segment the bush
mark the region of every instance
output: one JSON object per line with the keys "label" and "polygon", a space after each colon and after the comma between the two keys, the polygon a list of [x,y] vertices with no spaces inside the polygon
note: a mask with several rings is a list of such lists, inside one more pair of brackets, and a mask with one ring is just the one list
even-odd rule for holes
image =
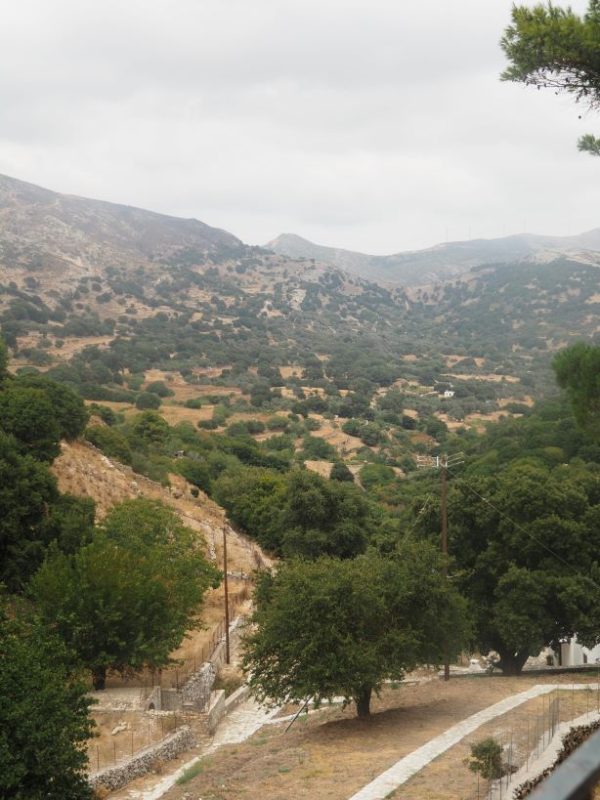
{"label": "bush", "polygon": [[368,423],[361,427],[360,433],[359,435],[363,443],[368,446],[376,446],[382,441],[383,435],[381,429],[376,425]]}
{"label": "bush", "polygon": [[362,425],[360,421],[356,419],[350,419],[342,424],[342,431],[348,435],[357,437],[360,436]]}
{"label": "bush", "polygon": [[190,458],[185,458],[177,460],[177,467],[178,471],[186,480],[204,491],[205,493],[210,494],[211,490],[211,476],[209,466],[205,461],[201,461]]}
{"label": "bush", "polygon": [[313,460],[334,460],[337,456],[337,452],[333,446],[321,438],[306,435],[303,440],[303,450],[302,454],[305,459]]}
{"label": "bush", "polygon": [[367,464],[360,471],[360,482],[366,490],[389,483],[395,479],[395,475],[394,471],[391,467],[380,464]]}
{"label": "bush", "polygon": [[354,478],[353,474],[346,465],[342,461],[334,463],[330,475],[330,479],[345,482],[354,482]]}
{"label": "bush", "polygon": [[129,443],[123,434],[113,428],[98,425],[88,427],[85,432],[85,438],[107,456],[115,459],[127,465],[131,465],[133,456]]}
{"label": "bush", "polygon": [[186,408],[195,409],[200,409],[204,403],[204,399],[201,397],[194,397],[196,398],[191,398],[187,400],[184,404]]}
{"label": "bush", "polygon": [[142,392],[137,397],[135,405],[138,410],[158,409],[161,405],[161,401],[158,395],[148,392]]}
{"label": "bush", "polygon": [[269,430],[277,430],[287,432],[289,428],[290,424],[289,420],[285,417],[278,415],[268,418],[266,425]]}
{"label": "bush", "polygon": [[469,762],[469,769],[473,772],[481,774],[483,778],[491,780],[500,778],[504,773],[502,761],[503,748],[493,737],[489,737],[479,742],[470,746],[471,750],[471,756]]}
{"label": "bush", "polygon": [[262,421],[255,419],[251,419],[246,421],[246,426],[248,433],[253,435],[263,433],[265,430],[265,425]]}
{"label": "bush", "polygon": [[166,384],[162,381],[155,381],[148,384],[145,391],[156,395],[161,398],[169,397],[174,395],[174,392],[166,386]]}
{"label": "bush", "polygon": [[114,410],[107,406],[92,403],[88,408],[90,414],[99,417],[107,425],[112,426],[119,422],[119,415]]}

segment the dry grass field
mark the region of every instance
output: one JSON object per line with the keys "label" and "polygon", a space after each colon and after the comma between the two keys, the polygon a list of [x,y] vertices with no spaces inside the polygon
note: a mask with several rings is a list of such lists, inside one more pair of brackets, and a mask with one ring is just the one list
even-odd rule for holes
{"label": "dry grass field", "polygon": [[[165,795],[166,800],[190,798],[206,800],[234,800],[259,797],[263,800],[345,800],[397,761],[466,717],[504,698],[544,681],[538,677],[502,678],[477,677],[451,681],[447,685],[435,678],[429,682],[386,689],[375,703],[371,720],[358,720],[351,706],[345,710],[335,707],[302,718],[286,733],[286,724],[265,726],[245,743],[223,747],[204,761],[201,774],[184,785],[175,787]],[[469,751],[468,744],[488,735],[504,736],[511,730],[526,731],[525,723],[517,725],[529,715],[533,719],[544,701],[540,699],[493,721],[427,766],[392,796],[406,800],[460,800],[477,797],[473,775],[463,763]],[[567,682],[564,678],[566,698],[564,717],[577,716],[586,706],[585,693],[579,692],[571,711]],[[594,690],[591,694],[595,697],[596,682],[590,678]],[[486,796],[481,786],[481,797]]]}

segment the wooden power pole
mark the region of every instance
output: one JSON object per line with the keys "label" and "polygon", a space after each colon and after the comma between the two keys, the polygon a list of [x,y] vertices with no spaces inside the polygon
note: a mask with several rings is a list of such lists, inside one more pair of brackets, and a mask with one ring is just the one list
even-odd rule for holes
{"label": "wooden power pole", "polygon": [[[448,568],[447,564],[448,550],[448,522],[447,499],[447,478],[448,468],[463,463],[463,453],[458,453],[450,457],[446,455],[440,456],[417,456],[417,466],[420,468],[432,468],[440,470],[441,492],[441,502],[440,506],[441,518],[441,551],[444,557],[443,573],[445,578],[448,579]],[[444,647],[444,680],[449,681],[450,675],[449,650],[447,644]]]}
{"label": "wooden power pole", "polygon": [[230,665],[230,651],[229,622],[228,582],[227,544],[226,527],[223,527],[223,559],[224,581],[225,622],[225,635],[226,657],[226,663]]}

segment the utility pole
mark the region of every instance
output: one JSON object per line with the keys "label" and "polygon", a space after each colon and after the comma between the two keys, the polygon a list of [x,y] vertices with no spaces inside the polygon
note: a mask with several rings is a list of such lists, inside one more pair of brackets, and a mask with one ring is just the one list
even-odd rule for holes
{"label": "utility pole", "polygon": [[[440,470],[441,492],[441,502],[440,506],[441,518],[441,551],[444,557],[443,573],[446,580],[448,577],[448,569],[447,565],[448,549],[448,523],[447,500],[447,473],[449,468],[459,465],[464,461],[462,453],[458,453],[452,456],[445,455],[439,456],[417,456],[417,468],[431,468]],[[444,681],[450,680],[450,669],[448,647],[444,647]]]}
{"label": "utility pole", "polygon": [[227,547],[226,528],[224,525],[223,530],[223,558],[224,580],[224,591],[225,613],[225,634],[226,656],[226,663],[230,665],[230,649],[229,626],[229,614],[228,591],[228,576],[227,572],[228,568],[227,559]]}

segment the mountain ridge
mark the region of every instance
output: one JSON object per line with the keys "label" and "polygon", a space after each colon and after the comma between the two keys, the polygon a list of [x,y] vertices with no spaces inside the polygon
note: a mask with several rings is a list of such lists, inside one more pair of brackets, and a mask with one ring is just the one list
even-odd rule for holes
{"label": "mountain ridge", "polygon": [[375,255],[317,244],[296,234],[283,233],[263,246],[278,254],[298,259],[307,258],[330,264],[368,279],[385,283],[413,285],[422,285],[452,278],[485,264],[537,259],[548,260],[548,256],[567,255],[576,258],[589,251],[600,252],[600,227],[574,236],[560,237],[525,233],[492,239],[478,239],[441,243],[425,249],[404,251],[388,255]]}
{"label": "mountain ridge", "polygon": [[213,255],[223,250],[244,251],[249,248],[232,234],[194,219],[184,219],[126,205],[60,193],[0,174],[0,267],[33,266],[31,249],[35,248],[37,257],[53,264],[57,270],[64,261],[79,267],[79,274],[94,270],[102,259],[115,259],[115,266],[126,265],[150,266],[153,261],[168,259],[185,249],[193,249],[202,257]]}

